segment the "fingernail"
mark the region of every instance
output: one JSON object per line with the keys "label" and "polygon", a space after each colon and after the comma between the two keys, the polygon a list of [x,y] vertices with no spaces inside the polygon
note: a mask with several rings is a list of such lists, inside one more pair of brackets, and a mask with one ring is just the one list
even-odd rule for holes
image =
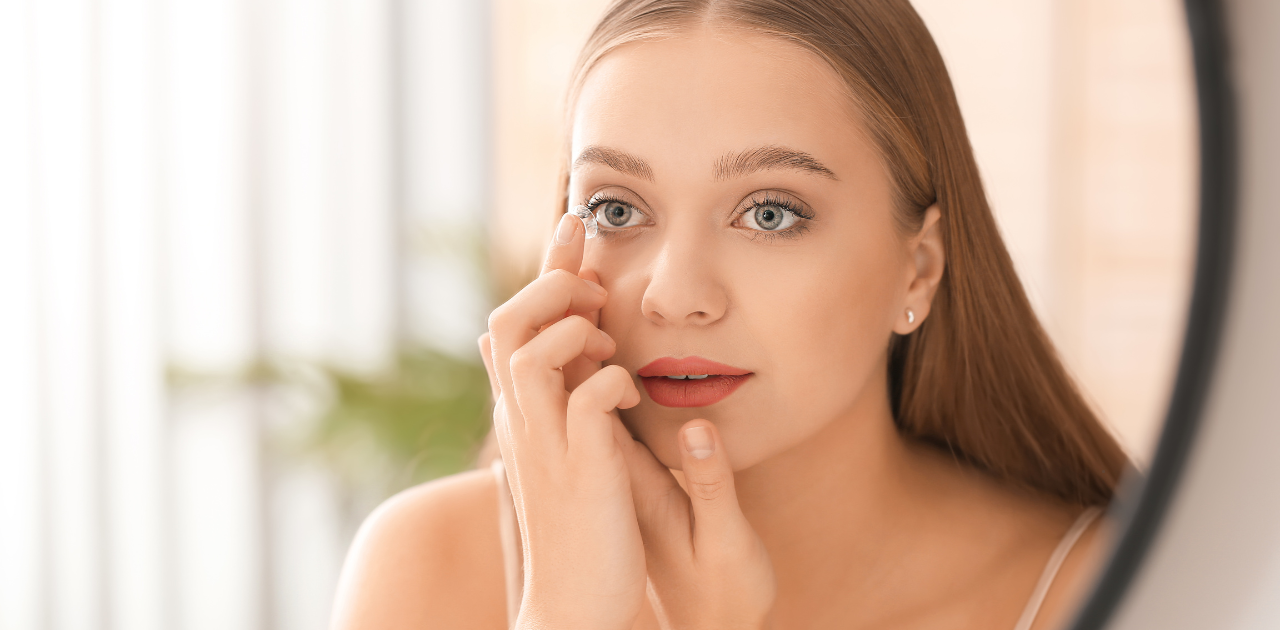
{"label": "fingernail", "polygon": [[586,280],[587,284],[596,292],[601,295],[607,295],[607,291],[604,287],[597,283],[593,282],[589,280]]}
{"label": "fingernail", "polygon": [[605,331],[601,330],[599,330],[600,335],[607,341],[611,343],[615,343],[611,336],[606,333]]}
{"label": "fingernail", "polygon": [[684,438],[686,450],[696,459],[702,460],[710,457],[714,452],[714,443],[709,432],[706,427],[698,426],[689,428],[684,431]]}
{"label": "fingernail", "polygon": [[575,215],[565,214],[560,220],[555,235],[555,243],[562,245],[571,242],[577,228],[582,222]]}

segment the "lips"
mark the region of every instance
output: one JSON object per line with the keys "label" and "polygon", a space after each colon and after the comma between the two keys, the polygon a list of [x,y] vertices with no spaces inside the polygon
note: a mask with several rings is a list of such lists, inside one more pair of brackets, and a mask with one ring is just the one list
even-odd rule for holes
{"label": "lips", "polygon": [[729,396],[751,376],[752,372],[696,356],[678,359],[671,357],[660,358],[639,369],[637,373],[641,378],[644,387],[652,400],[660,405],[668,407],[700,407],[712,405]]}

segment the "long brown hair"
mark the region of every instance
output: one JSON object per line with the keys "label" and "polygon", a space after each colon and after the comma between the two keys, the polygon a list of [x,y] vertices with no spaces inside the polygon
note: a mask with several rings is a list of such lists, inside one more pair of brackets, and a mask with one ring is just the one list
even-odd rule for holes
{"label": "long brown hair", "polygon": [[[895,188],[897,221],[905,234],[919,230],[927,207],[936,203],[941,212],[940,229],[947,257],[947,268],[934,299],[931,314],[914,333],[892,339],[888,370],[895,420],[903,435],[939,445],[1003,481],[1083,505],[1103,505],[1111,499],[1127,457],[1087,404],[1063,366],[1028,301],[990,210],[951,83],[938,49],[922,20],[905,0],[618,0],[608,7],[580,54],[569,96],[569,113],[585,76],[601,57],[624,43],[672,36],[702,24],[748,29],[786,39],[819,55],[839,74],[880,153]],[[567,154],[561,179],[567,203]]]}

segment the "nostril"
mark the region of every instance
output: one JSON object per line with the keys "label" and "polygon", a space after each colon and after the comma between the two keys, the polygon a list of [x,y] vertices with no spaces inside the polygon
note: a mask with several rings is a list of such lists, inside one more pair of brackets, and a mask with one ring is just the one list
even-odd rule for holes
{"label": "nostril", "polygon": [[729,301],[724,287],[718,281],[718,272],[714,254],[703,250],[696,256],[692,256],[689,249],[682,248],[677,252],[684,255],[673,256],[671,251],[663,252],[650,269],[640,305],[642,314],[653,323],[669,326],[704,326],[712,324],[725,316]]}

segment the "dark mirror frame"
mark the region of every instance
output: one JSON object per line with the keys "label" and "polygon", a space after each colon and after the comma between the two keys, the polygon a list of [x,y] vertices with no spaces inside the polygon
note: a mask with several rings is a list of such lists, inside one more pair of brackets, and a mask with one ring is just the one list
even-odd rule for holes
{"label": "dark mirror frame", "polygon": [[1119,535],[1112,555],[1072,626],[1076,630],[1102,630],[1116,611],[1154,542],[1183,472],[1204,410],[1226,312],[1233,246],[1237,193],[1237,155],[1235,102],[1230,77],[1225,18],[1220,0],[1184,0],[1197,94],[1199,134],[1199,218],[1192,292],[1182,351],[1163,430],[1148,475],[1130,474],[1110,511],[1119,524]]}

